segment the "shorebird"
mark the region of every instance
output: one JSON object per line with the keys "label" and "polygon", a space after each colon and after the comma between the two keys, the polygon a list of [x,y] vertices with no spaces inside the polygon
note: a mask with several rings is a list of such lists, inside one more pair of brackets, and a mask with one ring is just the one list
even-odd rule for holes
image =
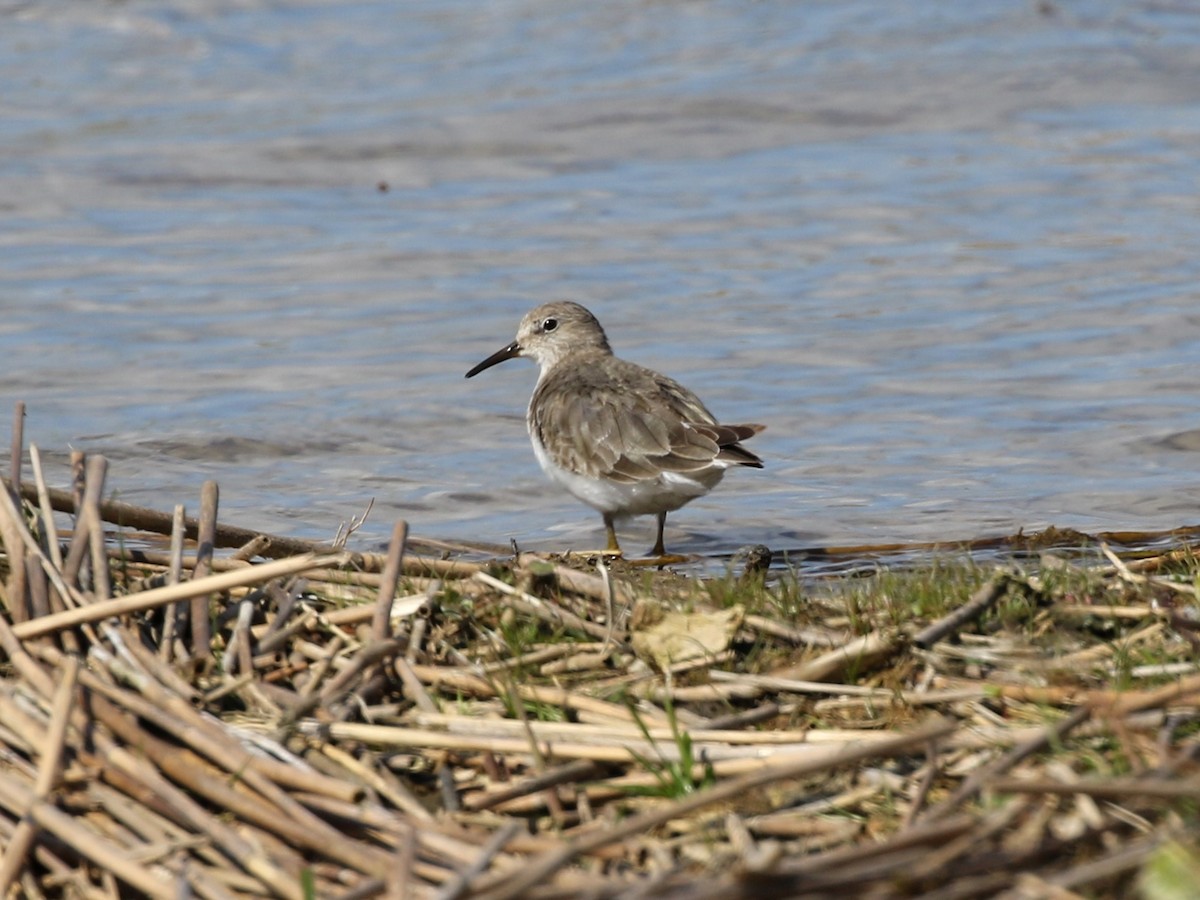
{"label": "shorebird", "polygon": [[665,375],[614,356],[604,330],[592,313],[576,302],[558,301],[540,305],[522,317],[515,340],[469,370],[467,378],[514,357],[529,357],[540,366],[540,374],[527,411],[527,425],[535,454],[544,471],[573,495],[602,513],[609,551],[620,553],[614,522],[619,517],[654,514],[657,518],[657,538],[651,554],[664,557],[663,533],[667,514],[715,488],[729,466],[763,467],[762,460],[740,444],[765,428],[761,424],[721,425],[694,393]]}

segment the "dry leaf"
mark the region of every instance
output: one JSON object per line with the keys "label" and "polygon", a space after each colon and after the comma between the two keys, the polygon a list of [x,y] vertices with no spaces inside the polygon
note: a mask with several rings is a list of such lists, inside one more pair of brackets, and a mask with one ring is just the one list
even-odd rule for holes
{"label": "dry leaf", "polygon": [[631,636],[632,645],[639,656],[653,663],[661,669],[689,660],[718,654],[726,649],[744,619],[744,607],[736,605],[724,610],[685,613],[681,612],[667,612],[656,624]]}

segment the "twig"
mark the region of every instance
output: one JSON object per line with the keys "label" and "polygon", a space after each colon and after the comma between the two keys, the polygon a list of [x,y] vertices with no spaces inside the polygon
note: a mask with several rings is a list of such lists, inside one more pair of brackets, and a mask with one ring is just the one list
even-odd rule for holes
{"label": "twig", "polygon": [[1121,800],[1138,797],[1193,799],[1200,798],[1200,783],[1193,779],[1147,777],[1143,778],[1107,778],[1102,781],[1094,779],[1067,782],[1038,779],[1007,778],[994,780],[988,784],[988,789],[1001,793],[1019,793],[1069,795],[1085,795],[1100,799]]}
{"label": "twig", "polygon": [[305,698],[316,697],[324,679],[333,666],[333,662],[342,652],[347,642],[343,635],[336,633],[326,642],[323,652],[314,665],[309,670],[300,691],[301,697]]}
{"label": "twig", "polygon": [[265,535],[260,534],[241,546],[227,558],[233,561],[249,561],[256,557],[263,555],[271,540]]}
{"label": "twig", "polygon": [[332,543],[332,548],[336,550],[344,550],[350,538],[354,534],[365,524],[374,505],[374,497],[371,497],[362,513],[353,517],[347,522],[341,522]]}
{"label": "twig", "polygon": [[81,579],[84,564],[88,557],[93,527],[91,520],[101,504],[108,463],[101,455],[86,458],[80,455],[76,469],[78,476],[76,484],[81,487],[76,513],[75,531],[65,557],[62,572],[64,580],[69,584],[83,586]]}
{"label": "twig", "polygon": [[971,596],[968,602],[951,613],[918,632],[913,638],[914,645],[927,649],[948,635],[956,632],[966,624],[980,617],[1005,595],[1012,580],[1011,574],[1006,572],[997,572]]}
{"label": "twig", "polygon": [[[216,525],[219,500],[219,489],[216,481],[208,480],[202,485],[198,540],[197,560],[193,573],[193,581],[202,580],[211,573],[211,561],[214,550]],[[206,665],[211,659],[210,593],[190,594],[191,653],[193,658]]]}
{"label": "twig", "polygon": [[772,673],[774,677],[787,678],[802,681],[825,681],[850,669],[861,675],[866,670],[899,650],[902,646],[901,642],[880,632],[872,632],[849,642],[843,646],[804,663]]}
{"label": "twig", "polygon": [[372,624],[372,636],[377,642],[391,637],[391,609],[402,567],[408,532],[408,523],[400,519],[394,526],[385,567],[382,574],[382,579]]}
{"label": "twig", "polygon": [[477,877],[484,871],[494,858],[523,827],[519,820],[509,820],[497,831],[492,836],[481,850],[477,858],[460,872],[437,893],[436,900],[456,900],[468,890],[471,880]]}
{"label": "twig", "polygon": [[429,713],[438,713],[438,708],[413,670],[411,665],[405,657],[397,657],[394,661],[394,667],[402,682],[406,692],[419,709]]}
{"label": "twig", "polygon": [[21,475],[24,440],[24,423],[26,412],[26,404],[22,401],[17,401],[14,405],[14,412],[11,436],[10,459],[10,473],[11,487],[15,499],[20,496],[21,486]]}
{"label": "twig", "polygon": [[237,615],[224,655],[225,670],[228,677],[232,677],[239,673],[251,673],[253,669],[250,641],[250,627],[254,611],[254,602],[248,597],[239,601]]}
{"label": "twig", "polygon": [[[92,571],[93,593],[96,599],[101,601],[109,599],[112,593],[105,542],[106,538],[102,520],[98,510],[99,497],[97,493],[88,492],[85,496],[85,500],[89,505],[87,519],[90,536],[91,567]],[[107,469],[107,460],[101,456],[94,456],[88,460],[88,477],[89,483],[95,482],[104,485]]]}
{"label": "twig", "polygon": [[[101,501],[100,509],[103,519],[123,527],[167,535],[172,532],[172,514],[113,500]],[[313,552],[330,552],[330,546],[326,543],[301,540],[268,534],[270,546],[265,549],[266,554],[278,558]],[[214,545],[221,548],[240,547],[258,536],[263,532],[233,526],[218,524],[214,532]],[[51,488],[48,493],[52,507],[59,512],[74,513],[77,509],[72,492]],[[187,537],[197,539],[199,522],[196,518],[189,517],[185,520]],[[21,494],[29,500],[37,497],[30,485],[22,485]]]}
{"label": "twig", "polygon": [[505,583],[484,572],[480,571],[474,574],[474,579],[510,597],[510,604],[515,607],[553,624],[575,629],[605,641],[616,640],[625,645],[625,637],[612,634],[611,628],[593,623]]}
{"label": "twig", "polygon": [[45,539],[45,548],[54,567],[61,570],[63,563],[57,532],[44,478],[40,453],[36,445],[31,444],[29,448],[31,464],[35,482],[36,496],[40,513],[41,528]]}
{"label": "twig", "polygon": [[305,555],[209,576],[205,578],[146,591],[57,613],[13,627],[14,635],[23,640],[38,637],[82,624],[154,608],[180,600],[233,589],[302,572],[310,568],[334,565],[344,560],[342,555]]}
{"label": "twig", "polygon": [[613,641],[613,636],[616,625],[615,598],[615,585],[608,567],[601,556],[597,558],[596,567],[600,574],[603,582],[607,632],[603,642],[606,650]]}
{"label": "twig", "polygon": [[[30,617],[36,618],[42,616],[47,615],[51,612],[47,580],[38,558],[32,554],[27,554],[24,558],[24,564],[26,571],[26,583],[30,608]],[[23,621],[25,617],[18,615],[19,604],[12,612],[14,621]],[[12,564],[21,564],[17,560]]]}
{"label": "twig", "polygon": [[1197,591],[1194,585],[1183,584],[1150,576],[1135,574],[1111,549],[1107,543],[1102,542],[1100,546],[1101,552],[1109,559],[1118,575],[1123,580],[1131,584],[1140,585],[1150,585],[1174,591],[1193,598],[1197,598]]}
{"label": "twig", "polygon": [[807,646],[833,648],[842,646],[850,640],[849,635],[841,635],[813,628],[802,628],[760,615],[748,614],[742,619],[744,627],[799,646]]}
{"label": "twig", "polygon": [[548,769],[531,777],[488,791],[468,795],[463,801],[463,807],[473,810],[482,810],[496,807],[518,798],[538,793],[562,784],[590,780],[598,776],[604,770],[593,760],[576,760]]}
{"label": "twig", "polygon": [[[184,534],[185,507],[178,503],[174,508],[172,523],[170,550],[170,562],[166,580],[167,586],[179,584],[182,575],[182,561]],[[164,612],[164,621],[159,650],[160,657],[165,663],[173,657],[176,632],[188,608],[181,602],[169,606]]]}
{"label": "twig", "polygon": [[[8,491],[4,490],[0,492],[0,531],[3,535],[6,549],[10,559],[22,559],[27,551],[38,557],[46,574],[64,602],[73,597],[74,593],[65,580],[58,566],[51,563],[25,524],[20,512]],[[18,587],[10,587],[10,597],[19,596],[14,594],[13,590],[25,591],[23,578]],[[26,549],[25,553],[20,550],[22,543]]]}

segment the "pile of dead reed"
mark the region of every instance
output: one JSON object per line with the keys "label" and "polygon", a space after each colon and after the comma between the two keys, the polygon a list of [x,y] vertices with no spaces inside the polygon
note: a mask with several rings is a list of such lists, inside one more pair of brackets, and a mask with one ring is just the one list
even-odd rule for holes
{"label": "pile of dead reed", "polygon": [[[1036,574],[956,565],[813,586],[785,573],[751,573],[703,582],[583,560],[572,565],[527,554],[482,564],[415,554],[400,523],[387,554],[347,553],[222,528],[211,485],[197,521],[103,501],[104,460],[78,460],[72,489],[48,489],[34,448],[32,486],[15,477],[0,495],[4,566],[0,685],[0,892],[7,896],[152,897],[859,897],[1128,896],[1135,885],[1160,898],[1176,884],[1194,886],[1199,686],[1193,618],[1198,568],[1187,552],[1105,566],[1043,561]],[[172,536],[154,551],[148,530]],[[241,552],[216,552],[246,538]]]}

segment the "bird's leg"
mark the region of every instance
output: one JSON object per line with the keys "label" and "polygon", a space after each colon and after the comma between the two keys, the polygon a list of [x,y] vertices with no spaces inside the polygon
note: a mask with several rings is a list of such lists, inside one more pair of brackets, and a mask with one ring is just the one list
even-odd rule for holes
{"label": "bird's leg", "polygon": [[605,525],[607,538],[607,551],[613,553],[620,554],[621,552],[616,535],[613,515],[608,513],[603,513],[603,520]]}
{"label": "bird's leg", "polygon": [[666,512],[664,511],[656,514],[657,522],[657,539],[655,544],[649,554],[654,557],[662,557],[666,555],[664,546],[663,535],[666,518]]}

